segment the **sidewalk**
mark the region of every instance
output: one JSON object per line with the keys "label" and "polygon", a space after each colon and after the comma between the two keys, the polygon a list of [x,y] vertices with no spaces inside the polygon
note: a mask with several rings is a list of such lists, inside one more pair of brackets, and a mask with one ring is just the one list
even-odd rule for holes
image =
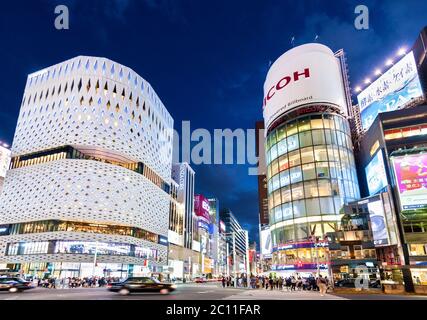
{"label": "sidewalk", "polygon": [[235,295],[230,296],[225,299],[230,300],[348,300],[348,299],[329,294],[322,297],[319,292],[307,291],[287,291],[258,289],[254,289],[252,290],[246,290],[239,293]]}

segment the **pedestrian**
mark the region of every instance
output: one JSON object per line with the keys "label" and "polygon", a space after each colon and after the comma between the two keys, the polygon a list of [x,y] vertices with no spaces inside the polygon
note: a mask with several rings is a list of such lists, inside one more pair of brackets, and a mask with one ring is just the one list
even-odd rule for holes
{"label": "pedestrian", "polygon": [[319,275],[319,277],[317,279],[316,283],[319,289],[320,295],[323,296],[324,296],[326,292],[326,288],[327,284],[325,279],[321,276],[323,275]]}
{"label": "pedestrian", "polygon": [[273,290],[274,282],[273,278],[271,277],[270,276],[269,282],[270,290]]}
{"label": "pedestrian", "polygon": [[295,291],[296,289],[296,285],[297,281],[295,277],[293,275],[291,278],[291,291]]}
{"label": "pedestrian", "polygon": [[222,280],[222,285],[224,289],[226,285],[226,281],[224,276],[223,275],[221,282]]}

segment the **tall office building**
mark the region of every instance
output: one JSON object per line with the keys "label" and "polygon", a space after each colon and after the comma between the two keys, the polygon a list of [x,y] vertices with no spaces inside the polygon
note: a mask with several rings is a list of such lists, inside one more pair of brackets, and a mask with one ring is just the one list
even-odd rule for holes
{"label": "tall office building", "polygon": [[169,193],[171,173],[173,120],[149,83],[129,68],[105,58],[79,56],[29,75],[26,84],[12,148],[12,165],[7,174],[0,202],[0,225],[8,230],[0,236],[0,263],[6,263],[10,269],[30,273],[49,273],[57,277],[101,275],[108,276],[125,276],[159,271],[167,262],[167,239],[169,219]]}
{"label": "tall office building", "polygon": [[260,120],[262,121],[257,121],[255,125],[256,129],[256,155],[258,158],[258,197],[259,207],[259,221],[261,226],[268,226],[269,222],[268,205],[267,175],[267,171],[265,153],[265,148],[264,121]]}
{"label": "tall office building", "polygon": [[247,251],[247,244],[246,239],[248,231],[243,229],[235,216],[230,209],[222,209],[220,212],[220,220],[224,223],[225,227],[226,239],[229,249],[229,253],[232,260],[233,254],[233,233],[234,235],[234,243],[236,256],[234,261],[232,261],[233,269],[235,264],[237,272],[245,272],[246,268],[245,263],[245,259]]}
{"label": "tall office building", "polygon": [[189,280],[201,274],[200,252],[201,250],[198,228],[198,220],[194,210],[194,192],[195,172],[188,163],[177,163],[172,165],[172,174],[173,184],[177,189],[172,197],[174,204],[172,208],[176,208],[171,211],[171,222],[169,230],[169,254],[168,258],[169,262],[170,273],[172,277],[178,280],[186,279]]}
{"label": "tall office building", "polygon": [[[263,113],[266,131],[266,156],[267,166],[269,222],[273,248],[273,262],[272,269],[278,272],[316,272],[318,264],[325,273],[327,266],[327,256],[323,239],[327,233],[336,229],[341,217],[340,212],[344,204],[360,197],[349,124],[347,118],[349,109],[346,88],[345,74],[342,70],[342,61],[326,46],[312,43],[296,47],[286,52],[273,63],[267,75],[264,87]],[[315,238],[321,238],[316,243]]]}

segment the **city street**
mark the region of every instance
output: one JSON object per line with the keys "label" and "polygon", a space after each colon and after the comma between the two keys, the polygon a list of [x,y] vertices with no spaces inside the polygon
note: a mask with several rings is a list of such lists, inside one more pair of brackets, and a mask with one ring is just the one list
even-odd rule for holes
{"label": "city street", "polygon": [[401,295],[367,294],[345,294],[340,295],[328,294],[321,298],[318,292],[302,291],[291,292],[283,291],[272,291],[260,289],[254,290],[227,288],[222,288],[219,283],[209,283],[207,284],[180,284],[175,292],[169,295],[151,294],[134,294],[127,296],[122,296],[116,293],[109,292],[106,288],[86,288],[64,289],[53,289],[37,288],[21,293],[16,293],[0,292],[0,300],[155,300],[259,300],[315,300],[319,299],[326,300],[407,300],[409,299],[427,300],[427,296]]}

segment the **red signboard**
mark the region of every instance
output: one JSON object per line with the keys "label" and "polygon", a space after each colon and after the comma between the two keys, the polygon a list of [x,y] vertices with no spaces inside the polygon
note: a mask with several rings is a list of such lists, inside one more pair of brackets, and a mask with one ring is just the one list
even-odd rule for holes
{"label": "red signboard", "polygon": [[208,223],[210,223],[210,216],[209,211],[210,207],[208,199],[206,198],[202,195],[195,195],[195,202],[194,204],[195,212],[197,216],[202,218],[203,219]]}

